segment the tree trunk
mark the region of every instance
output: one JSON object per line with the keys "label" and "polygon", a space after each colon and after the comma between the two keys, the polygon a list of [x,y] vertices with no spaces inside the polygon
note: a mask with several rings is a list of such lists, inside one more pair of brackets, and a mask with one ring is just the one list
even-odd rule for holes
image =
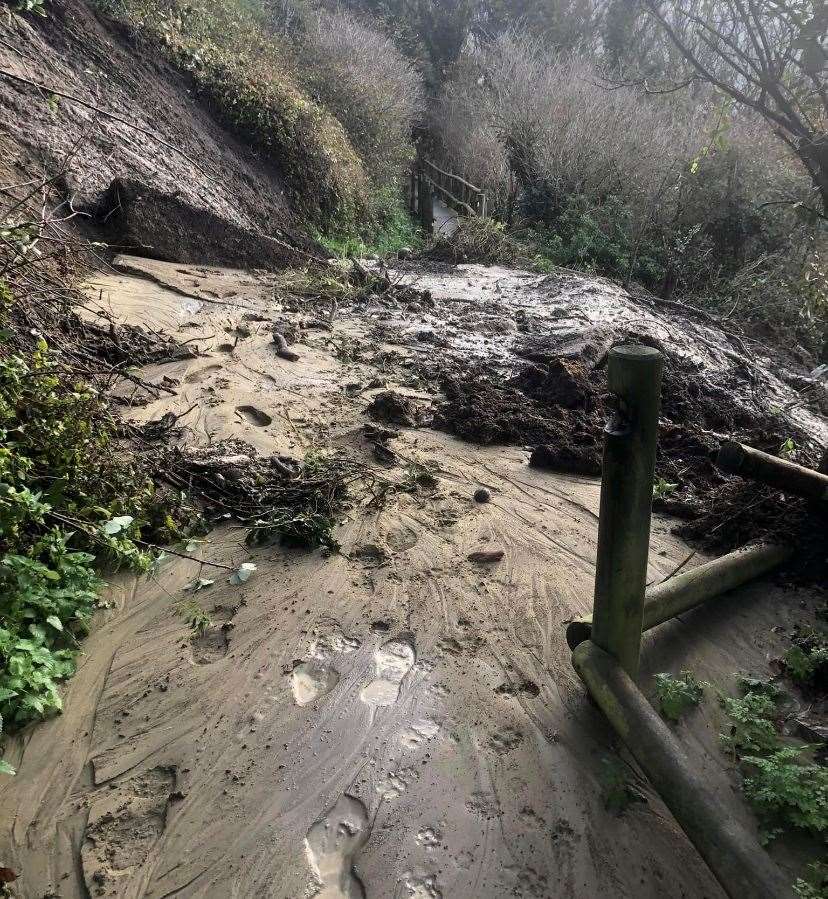
{"label": "tree trunk", "polygon": [[810,172],[814,186],[819,190],[823,208],[823,215],[828,216],[828,134],[815,137],[811,142],[801,141],[797,150],[799,156]]}

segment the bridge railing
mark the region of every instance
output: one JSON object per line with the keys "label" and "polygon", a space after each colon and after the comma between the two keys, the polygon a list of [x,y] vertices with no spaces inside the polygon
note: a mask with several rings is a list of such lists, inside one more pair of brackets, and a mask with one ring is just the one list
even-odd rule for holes
{"label": "bridge railing", "polygon": [[412,169],[410,191],[412,212],[418,213],[424,218],[430,214],[430,197],[425,196],[432,191],[438,195],[447,206],[467,215],[485,217],[487,213],[487,200],[485,192],[458,175],[445,171],[428,160],[420,159],[415,169]]}

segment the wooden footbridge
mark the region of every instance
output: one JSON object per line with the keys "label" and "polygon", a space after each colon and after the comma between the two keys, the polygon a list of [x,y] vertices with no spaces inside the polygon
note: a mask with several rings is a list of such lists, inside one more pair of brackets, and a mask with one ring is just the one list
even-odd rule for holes
{"label": "wooden footbridge", "polygon": [[410,176],[409,191],[409,202],[411,213],[421,221],[425,229],[430,230],[434,227],[435,217],[435,200],[461,215],[487,217],[487,199],[485,191],[458,175],[445,171],[427,159],[419,159],[412,169]]}

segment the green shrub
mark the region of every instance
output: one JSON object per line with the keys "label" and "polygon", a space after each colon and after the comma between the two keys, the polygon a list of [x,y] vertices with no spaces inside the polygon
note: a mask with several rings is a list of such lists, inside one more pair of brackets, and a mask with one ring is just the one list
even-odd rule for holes
{"label": "green shrub", "polygon": [[378,190],[372,204],[372,219],[377,223],[375,232],[363,238],[349,234],[325,234],[318,232],[314,235],[333,255],[340,258],[375,256],[384,257],[394,253],[404,247],[414,249],[423,245],[422,233],[415,224],[403,203],[400,192],[392,186],[382,190]]}
{"label": "green shrub", "polygon": [[[57,684],[74,672],[79,640],[85,635],[102,585],[94,564],[126,565],[141,572],[150,564],[150,556],[137,545],[144,530],[155,539],[168,539],[178,531],[151,484],[116,441],[113,424],[99,395],[60,364],[41,337],[31,351],[11,351],[9,331],[0,335],[0,720],[17,727],[62,709]],[[4,309],[12,302],[8,290],[0,283]]]}
{"label": "green shrub", "polygon": [[788,828],[799,828],[821,838],[828,830],[828,766],[803,763],[802,754],[807,747],[786,747],[775,751],[767,756],[743,756],[742,764],[748,766],[749,774],[744,779],[743,786],[746,796],[760,817],[764,840],[770,840]]}
{"label": "green shrub", "polygon": [[655,688],[662,714],[674,723],[678,722],[685,712],[699,704],[704,694],[704,684],[698,681],[693,673],[685,670],[677,679],[666,673],[656,674],[655,679]]}
{"label": "green shrub", "polygon": [[740,698],[722,696],[720,701],[730,721],[729,730],[720,734],[721,743],[727,750],[736,754],[761,752],[773,750],[779,743],[774,721],[777,712],[775,699],[763,692],[748,691]]}
{"label": "green shrub", "polygon": [[295,208],[321,231],[371,232],[373,225],[370,213],[370,182],[364,166],[339,122],[300,87],[287,49],[279,46],[249,5],[233,0],[194,0],[190,2],[150,0],[98,0],[99,5],[114,18],[125,18],[160,48],[172,63],[192,77],[195,91],[222,124],[258,151],[281,173]]}

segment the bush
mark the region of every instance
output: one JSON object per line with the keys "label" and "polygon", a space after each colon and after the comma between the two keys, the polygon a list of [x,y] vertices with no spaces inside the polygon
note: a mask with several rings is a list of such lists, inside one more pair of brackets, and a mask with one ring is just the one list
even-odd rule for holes
{"label": "bush", "polygon": [[[151,557],[137,546],[143,529],[157,539],[168,539],[178,532],[150,482],[128,457],[119,453],[113,423],[97,393],[60,364],[41,337],[31,351],[11,350],[11,330],[0,338],[0,595],[0,732],[3,718],[17,727],[61,709],[57,684],[74,672],[79,639],[85,635],[101,584],[93,563],[110,563],[145,570]],[[0,285],[7,305],[11,295]],[[0,770],[10,774],[9,765],[0,765]]]}
{"label": "bush", "polygon": [[397,182],[400,171],[413,159],[412,130],[422,112],[423,100],[421,79],[411,64],[396,48],[389,38],[362,23],[344,10],[334,12],[318,11],[309,20],[298,46],[298,62],[308,87],[342,124],[352,143],[363,159],[376,184],[385,185]]}
{"label": "bush", "polygon": [[764,123],[707,93],[648,96],[636,87],[603,85],[592,63],[555,54],[527,35],[512,31],[481,47],[473,45],[458,63],[435,108],[432,123],[445,165],[487,190],[494,215],[521,230],[531,228],[544,256],[553,262],[639,282],[669,298],[678,294],[747,322],[763,323],[782,340],[796,339],[814,351],[820,347],[828,318],[828,282],[825,267],[827,233],[807,209],[811,180]]}

